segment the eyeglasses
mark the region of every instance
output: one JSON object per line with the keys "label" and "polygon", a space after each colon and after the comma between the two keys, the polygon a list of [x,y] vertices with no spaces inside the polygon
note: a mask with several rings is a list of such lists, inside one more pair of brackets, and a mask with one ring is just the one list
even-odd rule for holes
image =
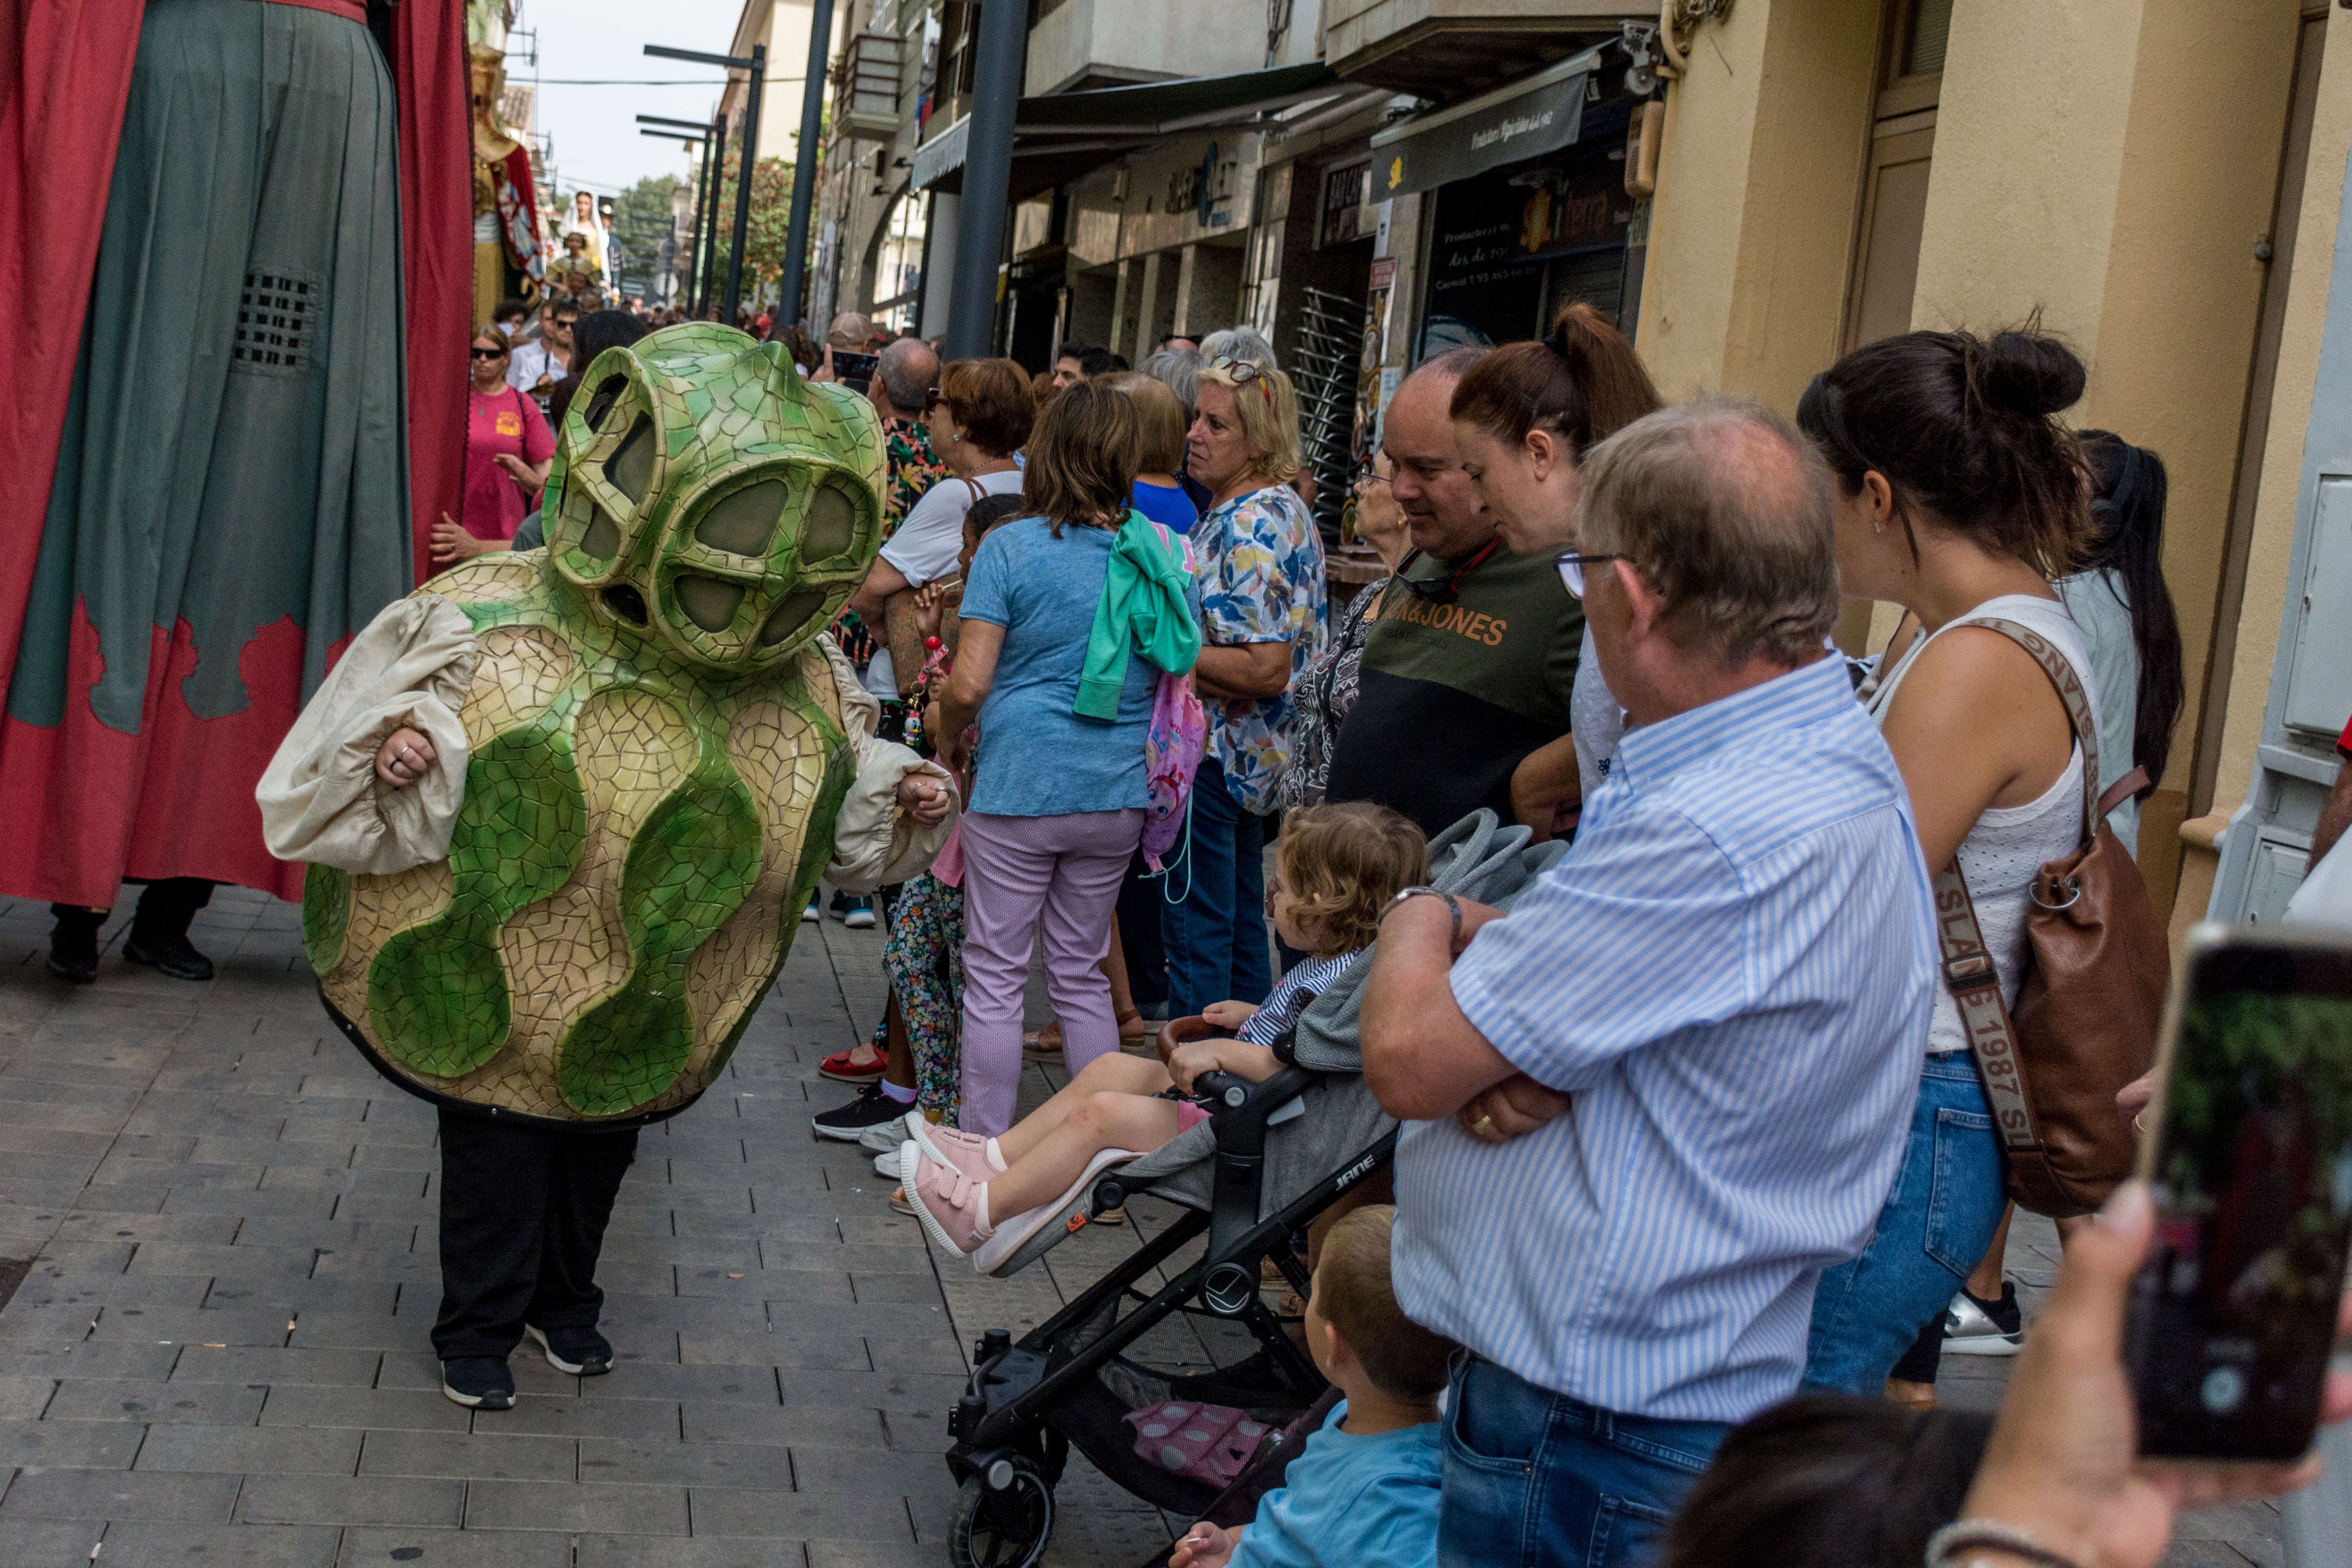
{"label": "eyeglasses", "polygon": [[1564,585],[1572,595],[1580,601],[1585,595],[1584,570],[1586,566],[1626,559],[1621,552],[1570,552],[1556,555],[1556,565]]}
{"label": "eyeglasses", "polygon": [[926,388],[924,395],[923,412],[927,415],[945,406],[952,408],[939,387]]}
{"label": "eyeglasses", "polygon": [[1400,564],[1395,574],[1407,590],[1424,602],[1435,605],[1450,604],[1458,599],[1461,583],[1475,569],[1503,547],[1499,535],[1449,571],[1444,577],[1415,577],[1409,573],[1415,562],[1424,557],[1424,552],[1415,547]]}
{"label": "eyeglasses", "polygon": [[508,351],[501,349],[485,349],[477,347],[470,350],[470,357],[475,360],[493,360],[507,357]]}
{"label": "eyeglasses", "polygon": [[1211,362],[1213,368],[1225,375],[1237,387],[1255,380],[1259,384],[1269,405],[1274,395],[1272,384],[1265,368],[1255,362],[1221,354]]}

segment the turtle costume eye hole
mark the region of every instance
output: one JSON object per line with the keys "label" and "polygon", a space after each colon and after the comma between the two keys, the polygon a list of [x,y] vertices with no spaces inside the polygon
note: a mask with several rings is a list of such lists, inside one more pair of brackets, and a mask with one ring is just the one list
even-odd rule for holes
{"label": "turtle costume eye hole", "polygon": [[621,347],[599,355],[583,379],[589,391],[568,412],[558,437],[564,475],[560,491],[551,488],[547,532],[553,565],[577,586],[595,590],[620,579],[644,531],[647,514],[658,502],[667,467],[655,405],[631,351]]}

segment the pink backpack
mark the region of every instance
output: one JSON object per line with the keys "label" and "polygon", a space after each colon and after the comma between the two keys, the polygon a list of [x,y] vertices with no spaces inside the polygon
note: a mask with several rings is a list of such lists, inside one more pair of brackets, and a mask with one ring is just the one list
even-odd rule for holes
{"label": "pink backpack", "polygon": [[[1148,805],[1140,847],[1152,872],[1163,871],[1162,858],[1179,842],[1188,826],[1190,794],[1206,746],[1207,714],[1187,675],[1161,673],[1158,680],[1146,740]],[[1162,542],[1190,573],[1195,570],[1190,541],[1154,522]]]}

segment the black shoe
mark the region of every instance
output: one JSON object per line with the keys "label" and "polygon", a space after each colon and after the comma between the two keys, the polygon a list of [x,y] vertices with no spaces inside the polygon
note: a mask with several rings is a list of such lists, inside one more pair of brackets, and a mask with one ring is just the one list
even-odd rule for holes
{"label": "black shoe", "polygon": [[506,1360],[500,1358],[471,1357],[443,1361],[445,1397],[462,1406],[486,1410],[507,1410],[514,1405],[515,1385]]}
{"label": "black shoe", "polygon": [[98,965],[98,953],[93,933],[69,932],[61,930],[52,935],[47,963],[48,971],[59,978],[74,984],[89,984],[94,981]]}
{"label": "black shoe", "polygon": [[874,930],[878,923],[875,899],[868,895],[848,898],[846,910],[835,910],[845,928],[851,930]]}
{"label": "black shoe", "polygon": [[604,1375],[611,1372],[614,1351],[609,1342],[593,1328],[561,1328],[545,1330],[526,1323],[524,1333],[541,1347],[550,1364],[564,1373],[583,1377]]}
{"label": "black shoe", "polygon": [[894,1121],[902,1121],[912,1106],[912,1102],[900,1102],[887,1095],[879,1079],[866,1085],[854,1100],[813,1118],[812,1126],[819,1137],[855,1143],[867,1129]]}
{"label": "black shoe", "polygon": [[836,889],[831,895],[829,910],[835,921],[845,920],[846,916],[861,900]]}
{"label": "black shoe", "polygon": [[172,978],[198,982],[212,980],[215,974],[214,963],[189,942],[184,935],[151,941],[141,938],[135,931],[124,942],[122,955],[127,961],[154,968]]}

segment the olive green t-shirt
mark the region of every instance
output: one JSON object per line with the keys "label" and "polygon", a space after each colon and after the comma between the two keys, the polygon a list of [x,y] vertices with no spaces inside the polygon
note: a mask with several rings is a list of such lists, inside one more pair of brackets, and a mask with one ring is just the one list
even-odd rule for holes
{"label": "olive green t-shirt", "polygon": [[1375,801],[1399,810],[1433,836],[1482,805],[1510,822],[1510,775],[1526,755],[1570,730],[1570,699],[1584,628],[1582,605],[1567,592],[1549,554],[1520,556],[1504,551],[1464,574],[1452,603],[1433,604],[1393,578],[1373,613],[1361,661],[1358,698],[1339,731],[1327,799]]}

